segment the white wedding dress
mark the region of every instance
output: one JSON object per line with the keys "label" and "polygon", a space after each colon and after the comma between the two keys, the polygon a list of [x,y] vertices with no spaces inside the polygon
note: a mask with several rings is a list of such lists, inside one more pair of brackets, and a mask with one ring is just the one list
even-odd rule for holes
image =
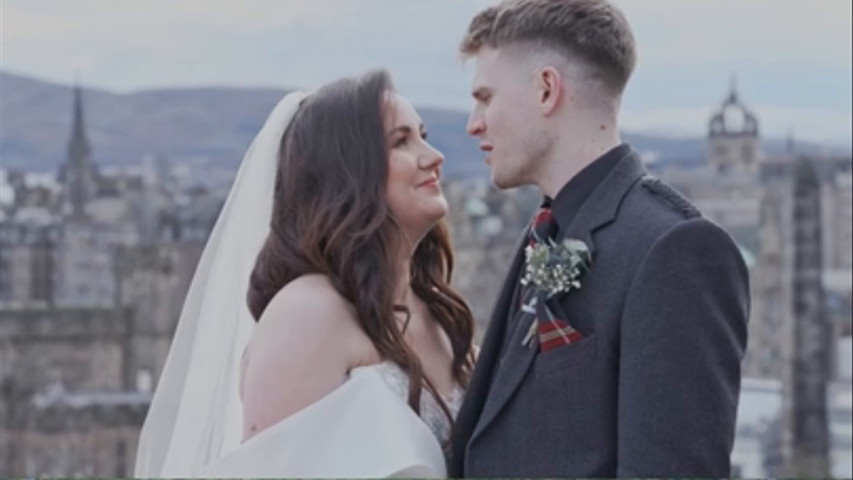
{"label": "white wedding dress", "polygon": [[[262,243],[268,234],[281,138],[306,95],[297,91],[281,99],[248,149],[196,269],[157,388],[140,435],[134,475],[139,478],[240,477],[445,477],[445,463],[439,441],[447,438],[449,426],[433,397],[423,392],[420,417],[406,404],[408,378],[396,364],[386,362],[352,370],[347,381],[323,398],[241,444],[242,430],[242,406],[239,396],[240,359],[255,324],[246,304],[249,277]],[[451,398],[444,400],[455,414],[463,394],[457,386]]]}
{"label": "white wedding dress", "polygon": [[[422,418],[417,416],[405,401],[409,379],[395,364],[387,362],[354,369],[346,382],[325,397],[252,438],[218,460],[199,471],[199,476],[211,478],[262,477],[446,477],[445,460],[438,440],[445,441],[449,433],[449,423],[433,397],[424,391],[421,404]],[[463,397],[461,388],[457,386],[452,397],[445,400],[455,416]]]}

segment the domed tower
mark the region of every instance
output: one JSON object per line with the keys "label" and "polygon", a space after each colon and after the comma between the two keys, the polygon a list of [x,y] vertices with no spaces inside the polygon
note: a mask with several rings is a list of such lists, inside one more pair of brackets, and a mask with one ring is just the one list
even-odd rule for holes
{"label": "domed tower", "polygon": [[709,125],[707,158],[711,166],[720,173],[757,173],[759,169],[759,162],[761,158],[758,120],[755,115],[739,100],[734,79],[733,78],[730,93],[721,106],[711,118]]}

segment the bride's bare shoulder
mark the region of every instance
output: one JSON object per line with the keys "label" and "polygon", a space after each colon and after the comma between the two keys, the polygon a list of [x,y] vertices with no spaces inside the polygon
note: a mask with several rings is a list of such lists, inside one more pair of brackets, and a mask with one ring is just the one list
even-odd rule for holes
{"label": "bride's bare shoulder", "polygon": [[328,278],[316,274],[298,278],[283,288],[268,305],[252,335],[241,368],[241,397],[243,402],[244,438],[248,438],[315,402],[342,384],[353,367],[374,361],[375,349],[356,321],[353,308],[333,287]]}
{"label": "bride's bare shoulder", "polygon": [[268,322],[279,322],[283,319],[293,318],[292,312],[321,313],[333,313],[353,319],[352,308],[346,300],[334,287],[328,276],[319,274],[311,274],[298,277],[287,284],[273,297],[263,314],[260,323]]}
{"label": "bride's bare shoulder", "polygon": [[278,349],[285,343],[298,342],[303,345],[319,343],[325,347],[336,346],[339,352],[344,353],[348,362],[361,363],[359,357],[365,354],[363,350],[371,348],[369,339],[358,324],[353,306],[334,288],[330,279],[326,275],[312,274],[299,277],[290,282],[275,295],[263,313],[250,341],[250,351],[266,346]]}

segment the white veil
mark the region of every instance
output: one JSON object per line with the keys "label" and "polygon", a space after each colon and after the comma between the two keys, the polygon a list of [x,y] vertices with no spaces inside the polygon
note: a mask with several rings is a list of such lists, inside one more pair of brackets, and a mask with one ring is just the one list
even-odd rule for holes
{"label": "white veil", "polygon": [[192,477],[201,468],[239,445],[242,433],[241,407],[238,390],[240,358],[254,325],[246,300],[249,277],[259,250],[268,233],[272,210],[273,194],[281,137],[307,94],[296,91],[284,97],[274,109],[246,153],[229,194],[204,250],[188,292],[166,362],[140,435],[135,471],[135,477]]}

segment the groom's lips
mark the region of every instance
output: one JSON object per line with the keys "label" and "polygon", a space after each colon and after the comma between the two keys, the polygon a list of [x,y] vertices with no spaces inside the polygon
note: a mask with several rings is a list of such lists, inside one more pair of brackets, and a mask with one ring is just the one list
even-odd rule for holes
{"label": "groom's lips", "polygon": [[489,163],[490,155],[493,149],[493,145],[486,143],[480,143],[480,149],[485,152],[486,152],[485,162],[488,164]]}

